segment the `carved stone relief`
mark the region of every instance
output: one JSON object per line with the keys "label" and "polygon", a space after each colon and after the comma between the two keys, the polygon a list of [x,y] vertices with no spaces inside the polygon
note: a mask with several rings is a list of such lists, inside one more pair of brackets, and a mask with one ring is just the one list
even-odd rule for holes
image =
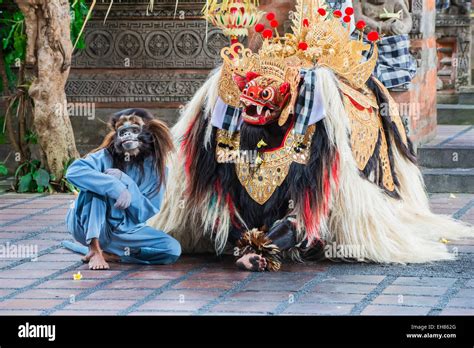
{"label": "carved stone relief", "polygon": [[80,102],[113,103],[129,102],[148,103],[185,103],[197,91],[208,76],[207,72],[199,73],[168,73],[158,72],[154,73],[137,71],[132,74],[114,73],[79,74],[75,73],[71,74],[66,85],[66,91],[69,102]]}
{"label": "carved stone relief", "polygon": [[462,88],[471,85],[471,29],[469,16],[460,14],[454,15],[445,13],[451,13],[447,7],[442,10],[438,10],[436,21],[436,35],[438,50],[438,89],[443,90],[450,89],[454,89],[459,92]]}
{"label": "carved stone relief", "polygon": [[220,60],[220,50],[228,43],[228,39],[216,28],[207,28],[204,20],[165,20],[161,21],[151,20],[130,21],[118,20],[110,20],[105,25],[97,20],[89,23],[85,35],[86,49],[75,53],[73,60],[73,68],[180,68],[213,69]]}

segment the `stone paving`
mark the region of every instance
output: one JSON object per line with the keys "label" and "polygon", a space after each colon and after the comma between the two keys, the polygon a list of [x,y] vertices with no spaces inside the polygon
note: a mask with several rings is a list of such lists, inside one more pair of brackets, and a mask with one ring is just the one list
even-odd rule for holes
{"label": "stone paving", "polygon": [[452,147],[461,146],[474,146],[474,125],[443,125],[437,127],[437,135],[432,141],[427,144],[429,146],[447,146]]}
{"label": "stone paving", "polygon": [[[176,264],[167,266],[146,266],[114,264],[106,271],[89,271],[77,255],[61,247],[61,240],[72,240],[65,229],[64,218],[73,195],[24,195],[5,193],[0,196],[0,250],[4,250],[0,261],[0,315],[275,315],[474,315],[474,285],[473,268],[474,239],[449,243],[450,250],[460,253],[456,262],[443,262],[424,265],[397,266],[353,263],[313,262],[302,264],[285,264],[280,273],[249,273],[235,269],[231,257],[218,258],[212,255],[196,256],[183,256]],[[474,224],[474,195],[435,194],[431,198],[432,207],[437,212],[451,215]],[[13,257],[11,246],[38,246],[37,259]],[[79,271],[83,277],[80,281],[72,279]],[[11,255],[5,255],[8,246]]]}

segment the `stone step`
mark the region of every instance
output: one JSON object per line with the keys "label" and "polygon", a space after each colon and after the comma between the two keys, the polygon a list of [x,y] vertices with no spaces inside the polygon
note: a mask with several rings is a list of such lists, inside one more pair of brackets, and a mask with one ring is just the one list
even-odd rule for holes
{"label": "stone step", "polygon": [[449,125],[470,125],[474,124],[474,105],[466,104],[437,104],[437,112],[438,110],[437,118],[438,124]]}
{"label": "stone step", "polygon": [[470,168],[474,167],[474,146],[434,146],[425,145],[425,146],[418,148],[418,164],[423,167],[430,168],[449,168],[453,169],[458,168]]}
{"label": "stone step", "polygon": [[428,193],[474,193],[474,168],[422,168],[422,171]]}

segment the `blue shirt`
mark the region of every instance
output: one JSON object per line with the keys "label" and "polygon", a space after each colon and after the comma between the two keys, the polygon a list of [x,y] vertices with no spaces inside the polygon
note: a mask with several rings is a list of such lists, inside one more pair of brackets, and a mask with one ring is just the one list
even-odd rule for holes
{"label": "blue shirt", "polygon": [[[106,169],[113,168],[112,156],[104,149],[88,155],[84,158],[74,161],[67,171],[66,178],[73,184],[81,190],[76,204],[80,204],[84,195],[88,191],[103,197],[108,201],[107,218],[107,222],[113,231],[126,232],[132,232],[142,227],[148,219],[155,215],[159,212],[164,193],[164,185],[158,188],[159,178],[156,172],[152,157],[146,158],[144,162],[144,173],[142,175],[138,166],[134,165],[127,166],[120,179],[104,173]],[[131,194],[132,199],[130,207],[124,210],[121,210],[114,207],[115,202],[124,189],[128,189]]]}

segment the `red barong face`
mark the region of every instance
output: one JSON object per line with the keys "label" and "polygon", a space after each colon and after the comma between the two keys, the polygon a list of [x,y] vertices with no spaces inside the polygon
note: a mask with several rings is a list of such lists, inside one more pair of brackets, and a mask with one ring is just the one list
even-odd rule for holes
{"label": "red barong face", "polygon": [[261,76],[255,73],[251,72],[244,78],[234,74],[234,80],[241,90],[240,101],[244,108],[242,113],[243,121],[251,125],[263,126],[278,120],[283,110],[288,103],[291,95],[289,83],[284,82],[282,83],[269,77]]}

